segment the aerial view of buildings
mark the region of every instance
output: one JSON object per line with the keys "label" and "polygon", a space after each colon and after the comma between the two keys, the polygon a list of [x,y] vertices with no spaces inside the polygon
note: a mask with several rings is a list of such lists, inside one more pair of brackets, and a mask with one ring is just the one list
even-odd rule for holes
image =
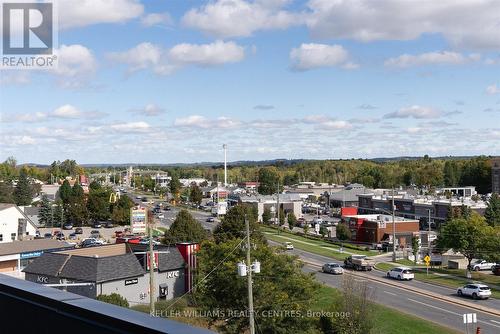
{"label": "aerial view of buildings", "polygon": [[500,9],[500,1],[348,0],[73,0],[0,1],[0,314],[2,333],[89,333],[408,334],[495,334],[500,333]]}

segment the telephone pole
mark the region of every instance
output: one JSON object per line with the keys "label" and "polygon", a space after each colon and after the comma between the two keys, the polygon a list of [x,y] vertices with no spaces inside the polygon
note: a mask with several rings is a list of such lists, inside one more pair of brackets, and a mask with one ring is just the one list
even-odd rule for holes
{"label": "telephone pole", "polygon": [[155,262],[153,244],[153,233],[152,220],[148,219],[149,213],[148,209],[147,211],[146,209],[146,219],[149,220],[149,232],[148,230],[149,238],[149,256],[150,260],[149,262],[150,284],[150,314],[154,316],[155,314],[155,291],[154,270],[154,266]]}
{"label": "telephone pole", "polygon": [[394,186],[392,189],[392,214],[393,240],[393,248],[392,261],[395,262],[396,260],[396,233],[395,216],[394,197]]}
{"label": "telephone pole", "polygon": [[247,267],[249,268],[247,276],[248,298],[249,320],[250,334],[255,334],[254,315],[253,299],[252,278],[252,268],[250,252],[251,246],[250,239],[250,235],[249,222],[245,214],[246,237],[247,237],[246,247],[247,255],[246,253],[247,261]]}

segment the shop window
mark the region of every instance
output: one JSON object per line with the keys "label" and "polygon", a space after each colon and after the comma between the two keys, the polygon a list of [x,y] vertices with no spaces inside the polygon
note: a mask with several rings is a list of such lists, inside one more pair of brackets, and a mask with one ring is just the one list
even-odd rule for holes
{"label": "shop window", "polygon": [[15,241],[16,237],[16,233],[11,233],[11,240],[14,241]]}
{"label": "shop window", "polygon": [[3,240],[3,234],[0,234],[0,242],[4,241]]}

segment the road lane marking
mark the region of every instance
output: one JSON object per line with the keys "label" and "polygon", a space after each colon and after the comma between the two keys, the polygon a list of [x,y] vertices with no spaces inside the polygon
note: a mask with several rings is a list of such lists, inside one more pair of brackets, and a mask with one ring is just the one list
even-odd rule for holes
{"label": "road lane marking", "polygon": [[450,311],[445,309],[432,305],[422,302],[409,298],[406,298],[409,300],[419,304],[425,305],[425,306],[440,310],[441,311],[447,312],[451,314],[453,314],[458,316],[462,316],[463,315],[452,311]]}
{"label": "road lane marking", "polygon": [[500,322],[499,321],[491,320],[489,321],[493,322],[497,324],[500,324]]}
{"label": "road lane marking", "polygon": [[390,295],[397,296],[397,294],[390,292],[384,290],[383,292],[389,294]]}

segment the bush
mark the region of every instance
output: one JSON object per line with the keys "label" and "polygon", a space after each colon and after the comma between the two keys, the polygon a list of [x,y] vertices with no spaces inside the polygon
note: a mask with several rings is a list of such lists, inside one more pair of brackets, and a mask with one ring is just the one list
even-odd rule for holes
{"label": "bush", "polygon": [[168,314],[168,312],[181,312],[185,310],[188,305],[186,298],[175,298],[175,299],[163,301],[159,301],[155,303],[155,309],[162,314]]}
{"label": "bush", "polygon": [[112,304],[119,306],[128,308],[129,307],[129,303],[128,302],[125,298],[120,295],[116,293],[113,293],[109,295],[98,295],[96,299],[100,301]]}

